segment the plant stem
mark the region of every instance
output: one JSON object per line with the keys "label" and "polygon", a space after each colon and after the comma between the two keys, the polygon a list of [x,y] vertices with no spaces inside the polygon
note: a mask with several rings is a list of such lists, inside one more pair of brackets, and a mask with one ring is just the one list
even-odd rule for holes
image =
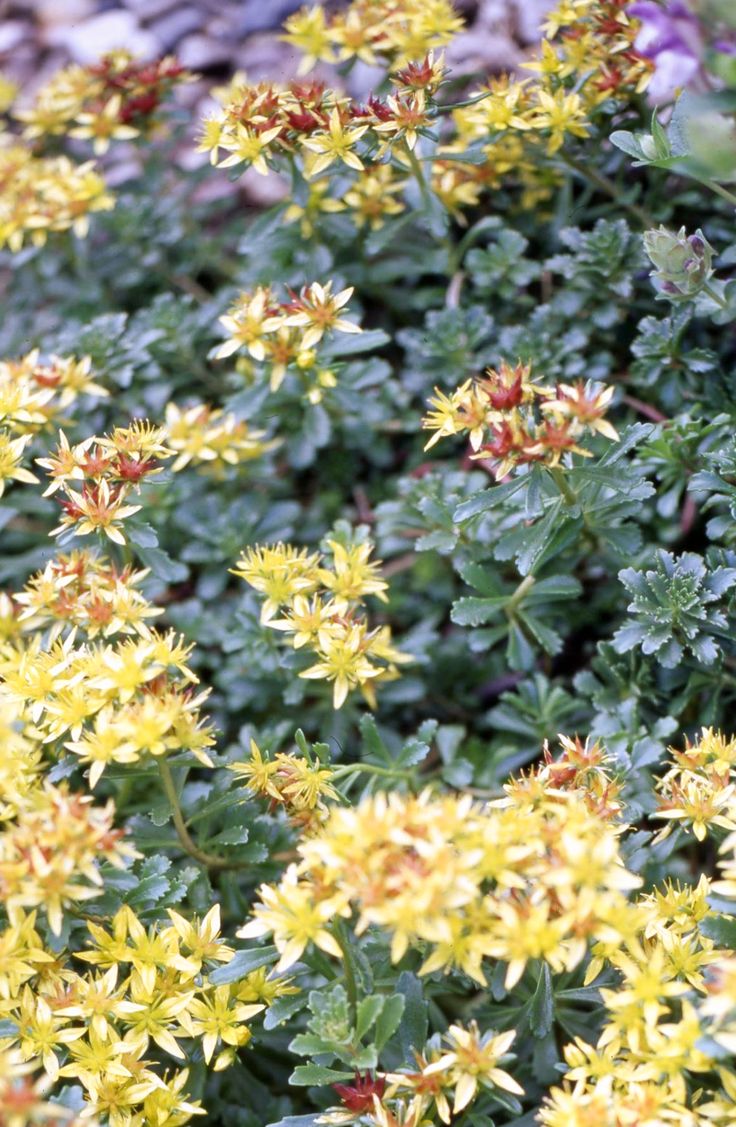
{"label": "plant stem", "polygon": [[343,954],[343,969],[352,1023],[355,1026],[357,1015],[357,1008],[358,996],[357,983],[354,971],[352,956],[348,939],[347,939],[342,921],[338,920],[334,925],[333,932]]}
{"label": "plant stem", "polygon": [[701,181],[706,186],[736,207],[736,195],[732,193],[713,180],[706,179]]}
{"label": "plant stem", "polygon": [[569,484],[566,479],[565,471],[560,466],[548,467],[549,472],[568,506],[573,506],[578,504],[578,499],[576,494]]}
{"label": "plant stem", "polygon": [[431,191],[420,162],[413,150],[407,145],[406,150],[409,163],[420,190],[424,202],[427,206],[431,206]]}
{"label": "plant stem", "polygon": [[712,287],[710,283],[706,282],[703,286],[702,291],[704,293],[723,309],[729,309],[729,303]]}
{"label": "plant stem", "polygon": [[623,200],[619,189],[615,182],[591,167],[562,152],[558,154],[562,160],[568,167],[593,184],[616,201],[638,219],[645,227],[650,228],[656,226],[656,221],[647,210],[633,203]]}
{"label": "plant stem", "polygon": [[358,763],[339,766],[333,772],[334,776],[341,776],[356,773],[363,773],[392,778],[409,778],[413,777],[413,772],[408,769],[392,768],[369,764],[362,764]]}
{"label": "plant stem", "polygon": [[506,605],[505,611],[507,615],[512,616],[515,609],[535,583],[535,578],[528,574],[519,584],[510,597]]}
{"label": "plant stem", "polygon": [[163,757],[159,757],[157,761],[163,788],[172,808],[173,822],[182,847],[187,854],[209,869],[222,870],[241,869],[249,866],[240,862],[230,861],[202,850],[198,847],[190,835],[184,818],[171,768]]}

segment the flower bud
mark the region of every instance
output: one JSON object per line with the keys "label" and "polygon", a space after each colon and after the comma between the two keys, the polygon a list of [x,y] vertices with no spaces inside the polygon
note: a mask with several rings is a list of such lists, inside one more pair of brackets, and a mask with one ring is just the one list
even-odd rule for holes
{"label": "flower bud", "polygon": [[700,229],[688,236],[683,226],[676,235],[661,225],[659,229],[647,231],[644,236],[645,250],[656,269],[650,275],[659,294],[664,298],[675,302],[692,299],[702,290],[712,275],[712,249]]}

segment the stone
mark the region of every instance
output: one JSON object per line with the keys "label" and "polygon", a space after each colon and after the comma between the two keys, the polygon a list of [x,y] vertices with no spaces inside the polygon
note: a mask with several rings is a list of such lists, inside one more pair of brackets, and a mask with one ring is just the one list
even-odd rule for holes
{"label": "stone", "polygon": [[160,54],[159,41],[148,31],[143,29],[134,15],[127,10],[117,9],[102,13],[82,23],[60,29],[56,41],[66,47],[73,61],[82,64],[94,63],[102,54],[118,48],[126,48],[139,57],[150,60]]}
{"label": "stone", "polygon": [[197,71],[225,65],[229,62],[232,56],[232,49],[230,43],[218,41],[205,34],[198,33],[186,36],[177,46],[176,54],[181,64],[190,69]]}
{"label": "stone", "polygon": [[31,31],[30,25],[21,21],[5,21],[0,24],[0,52],[3,53],[11,51],[17,47]]}
{"label": "stone", "polygon": [[149,31],[154,34],[165,50],[172,50],[187,35],[200,29],[202,25],[202,14],[194,7],[188,6],[186,7],[178,7],[168,14],[151,22],[148,26]]}
{"label": "stone", "polygon": [[124,0],[125,6],[134,11],[137,15],[139,19],[146,23],[156,19],[170,12],[178,6],[180,0]]}
{"label": "stone", "polygon": [[71,25],[96,15],[97,5],[94,0],[37,0],[33,6],[33,13],[39,27],[39,33],[43,39],[50,29]]}
{"label": "stone", "polygon": [[239,35],[250,35],[256,32],[280,29],[283,22],[290,14],[302,6],[302,0],[253,0],[246,0],[241,6],[236,27]]}
{"label": "stone", "polygon": [[537,43],[541,37],[541,23],[546,15],[554,5],[553,0],[515,0],[514,4],[515,12],[515,25],[518,37],[523,44]]}

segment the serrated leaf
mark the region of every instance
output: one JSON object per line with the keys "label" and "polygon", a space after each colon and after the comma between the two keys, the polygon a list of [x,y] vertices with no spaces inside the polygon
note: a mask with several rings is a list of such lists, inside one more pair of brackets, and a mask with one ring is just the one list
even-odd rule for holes
{"label": "serrated leaf", "polygon": [[452,621],[461,626],[476,626],[486,623],[496,615],[508,602],[510,596],[503,596],[495,598],[486,598],[470,596],[458,599],[453,603],[450,616]]}

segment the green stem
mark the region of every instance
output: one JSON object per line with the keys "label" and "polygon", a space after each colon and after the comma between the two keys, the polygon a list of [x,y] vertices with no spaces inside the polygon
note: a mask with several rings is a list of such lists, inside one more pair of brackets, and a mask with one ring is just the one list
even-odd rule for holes
{"label": "green stem", "polygon": [[535,585],[535,578],[528,574],[519,584],[510,597],[506,605],[505,611],[507,615],[512,616],[514,610],[524,598],[527,593]]}
{"label": "green stem", "polygon": [[352,1023],[354,1027],[357,1019],[357,1009],[358,995],[357,982],[353,966],[352,956],[349,944],[342,921],[338,920],[334,925],[333,932],[343,954],[343,969]]}
{"label": "green stem", "polygon": [[578,499],[576,493],[569,484],[566,479],[565,471],[560,466],[548,467],[549,472],[568,506],[573,506],[578,504]]}
{"label": "green stem", "polygon": [[736,206],[736,195],[729,191],[713,180],[707,179],[700,181],[715,193],[717,194],[735,206]]}
{"label": "green stem", "polygon": [[723,309],[728,309],[730,308],[729,304],[714,288],[710,283],[706,282],[702,288],[702,292],[704,293]]}
{"label": "green stem", "polygon": [[171,769],[165,758],[161,757],[157,760],[163,788],[171,806],[174,825],[181,844],[185,852],[207,868],[217,870],[243,869],[249,866],[241,862],[231,861],[209,853],[199,848],[190,835],[182,811],[176,786]]}
{"label": "green stem", "polygon": [[407,144],[406,149],[409,163],[420,190],[423,199],[426,205],[430,207],[432,200],[431,191],[420,162],[413,150]]}
{"label": "green stem", "polygon": [[437,114],[442,115],[450,113],[457,109],[468,107],[487,99],[490,95],[489,91],[485,91],[473,97],[453,103],[445,103],[437,107]]}
{"label": "green stem", "polygon": [[406,769],[383,767],[377,765],[367,764],[349,764],[336,767],[333,772],[333,776],[340,777],[354,773],[363,773],[392,778],[413,778],[413,771]]}
{"label": "green stem", "polygon": [[650,228],[656,226],[656,221],[647,210],[633,203],[621,199],[621,193],[616,183],[601,173],[586,164],[578,161],[561,151],[558,155],[563,162],[572,170],[615,200],[639,220],[645,227]]}

